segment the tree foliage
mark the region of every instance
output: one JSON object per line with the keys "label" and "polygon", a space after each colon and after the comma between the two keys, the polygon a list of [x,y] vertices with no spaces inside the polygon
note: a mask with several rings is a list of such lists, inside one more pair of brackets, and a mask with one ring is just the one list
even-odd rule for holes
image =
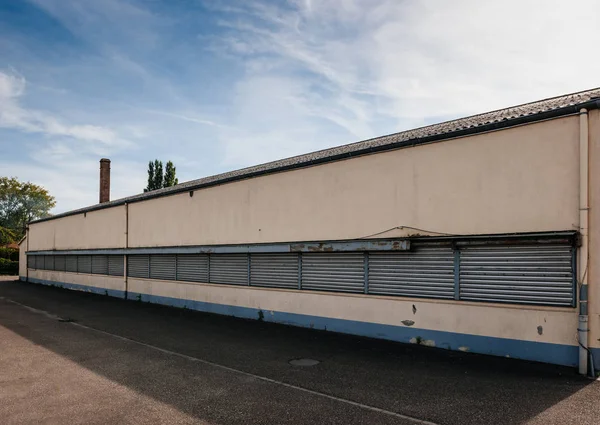
{"label": "tree foliage", "polygon": [[22,182],[14,177],[0,177],[0,239],[6,239],[5,243],[17,240],[24,236],[26,225],[29,221],[49,216],[51,210],[56,204],[55,198],[44,188],[29,182]]}
{"label": "tree foliage", "polygon": [[144,190],[144,192],[151,191],[149,190],[154,190],[154,180],[155,170],[153,161],[149,161],[148,168],[148,182],[147,186]]}
{"label": "tree foliage", "polygon": [[163,187],[163,182],[164,178],[163,173],[163,166],[162,161],[156,160],[154,162],[155,173],[154,178],[154,187],[155,189],[159,189]]}
{"label": "tree foliage", "polygon": [[167,161],[164,173],[163,172],[163,163],[157,159],[153,161],[150,161],[148,165],[148,184],[144,191],[146,192],[168,187],[178,184],[178,180],[176,176],[176,168],[172,161]]}
{"label": "tree foliage", "polygon": [[178,184],[178,180],[176,177],[176,168],[171,160],[166,163],[165,173],[164,176],[163,187],[170,187]]}

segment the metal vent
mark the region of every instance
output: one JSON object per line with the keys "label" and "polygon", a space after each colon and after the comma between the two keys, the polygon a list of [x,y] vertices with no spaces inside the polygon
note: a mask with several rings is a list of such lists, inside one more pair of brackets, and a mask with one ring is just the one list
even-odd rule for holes
{"label": "metal vent", "polygon": [[181,254],[177,256],[177,280],[184,281],[198,282],[209,283],[209,257],[205,254]]}
{"label": "metal vent", "polygon": [[308,253],[302,255],[302,289],[344,292],[364,292],[364,255],[361,251],[357,253]]}
{"label": "metal vent", "polygon": [[94,274],[98,274],[107,275],[108,273],[108,256],[106,255],[93,255],[92,258],[92,273]]}
{"label": "metal vent", "polygon": [[212,254],[210,257],[210,283],[214,283],[240,285],[248,285],[248,254]]}
{"label": "metal vent", "polygon": [[414,252],[373,252],[369,254],[368,290],[370,294],[436,298],[454,298],[454,255],[451,248],[416,248]]}
{"label": "metal vent", "polygon": [[44,256],[38,255],[39,256],[35,256],[35,268],[39,270],[44,270],[45,268]]}
{"label": "metal vent", "polygon": [[124,255],[108,255],[108,275],[115,276],[124,276]]}
{"label": "metal vent", "polygon": [[539,245],[535,246],[513,246],[471,247],[462,249],[460,255],[460,298],[466,300],[555,305],[572,306],[574,301],[574,276],[573,271],[574,249],[567,245]]}
{"label": "metal vent", "polygon": [[176,276],[176,255],[159,254],[154,255],[150,255],[150,278],[154,279],[171,280],[175,280]]}
{"label": "metal vent", "polygon": [[54,263],[55,261],[55,265],[54,269],[57,271],[65,271],[66,267],[66,259],[64,255],[56,255],[55,258]]}
{"label": "metal vent", "polygon": [[144,278],[149,278],[149,255],[128,255],[127,275],[131,277]]}
{"label": "metal vent", "polygon": [[77,272],[77,255],[67,255],[66,258],[66,271],[69,272]]}
{"label": "metal vent", "polygon": [[254,286],[284,288],[298,289],[298,261],[299,255],[294,253],[282,253],[280,254],[251,254],[251,285]]}
{"label": "metal vent", "polygon": [[31,269],[35,269],[36,267],[36,257],[31,255],[28,255],[27,258],[27,267]]}
{"label": "metal vent", "polygon": [[78,273],[82,273],[91,274],[92,268],[92,262],[91,260],[92,256],[90,255],[79,255],[77,261],[77,269]]}

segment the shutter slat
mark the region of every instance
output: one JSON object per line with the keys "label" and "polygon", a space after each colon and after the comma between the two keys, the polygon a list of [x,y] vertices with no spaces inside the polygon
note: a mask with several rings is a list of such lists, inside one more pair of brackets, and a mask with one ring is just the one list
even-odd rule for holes
{"label": "shutter slat", "polygon": [[311,290],[360,293],[364,292],[364,254],[353,252],[351,253],[307,253],[302,255],[302,289]]}
{"label": "shutter slat", "polygon": [[149,255],[128,255],[127,275],[131,277],[138,278],[149,278]]}
{"label": "shutter slat", "polygon": [[529,246],[473,247],[462,248],[460,256],[460,298],[465,300],[533,304],[542,304],[572,306],[574,298],[574,278],[572,269],[574,250],[571,246],[565,244],[549,246],[533,245]]}
{"label": "shutter slat", "polygon": [[209,257],[205,254],[179,254],[177,257],[177,280],[184,281],[208,283],[209,281]]}
{"label": "shutter slat", "polygon": [[176,276],[176,256],[167,254],[154,254],[150,256],[150,278],[154,279],[169,280],[175,280]]}
{"label": "shutter slat", "polygon": [[251,254],[251,285],[253,286],[298,289],[298,254],[290,253],[283,253],[281,254]]}
{"label": "shutter slat", "polygon": [[434,248],[417,246],[414,251],[390,252],[369,252],[369,283],[368,290],[369,294],[438,298],[454,299],[454,254],[451,248]]}
{"label": "shutter slat", "polygon": [[248,285],[248,254],[212,254],[210,257],[210,283],[241,285]]}

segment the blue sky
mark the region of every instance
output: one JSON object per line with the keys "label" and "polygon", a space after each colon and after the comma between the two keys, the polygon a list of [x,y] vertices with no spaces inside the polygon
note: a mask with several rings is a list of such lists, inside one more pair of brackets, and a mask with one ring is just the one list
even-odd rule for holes
{"label": "blue sky", "polygon": [[112,199],[142,192],[145,185],[147,162],[152,159],[173,160],[182,181],[458,117],[561,94],[600,86],[600,59],[597,53],[600,33],[600,3],[589,0],[571,6],[569,2],[533,0],[493,2],[469,1],[336,0],[272,1],[0,0],[0,175],[14,176],[46,186],[59,201],[54,213],[97,203],[99,158],[112,158]]}

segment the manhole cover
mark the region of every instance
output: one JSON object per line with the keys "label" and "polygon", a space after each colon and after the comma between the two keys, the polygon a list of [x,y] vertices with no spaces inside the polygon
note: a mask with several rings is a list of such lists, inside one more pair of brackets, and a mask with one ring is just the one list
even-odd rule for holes
{"label": "manhole cover", "polygon": [[289,361],[290,364],[296,366],[300,366],[307,367],[316,365],[320,363],[318,360],[311,359],[305,358],[302,358],[298,359],[293,359]]}

